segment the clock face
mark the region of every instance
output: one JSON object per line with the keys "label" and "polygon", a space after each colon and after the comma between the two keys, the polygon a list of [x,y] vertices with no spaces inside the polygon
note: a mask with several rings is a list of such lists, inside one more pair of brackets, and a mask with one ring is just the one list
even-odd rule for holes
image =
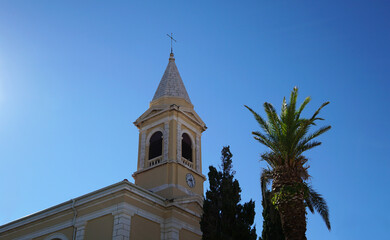
{"label": "clock face", "polygon": [[186,176],[186,181],[189,187],[192,188],[195,186],[195,180],[194,176],[190,173],[189,172]]}

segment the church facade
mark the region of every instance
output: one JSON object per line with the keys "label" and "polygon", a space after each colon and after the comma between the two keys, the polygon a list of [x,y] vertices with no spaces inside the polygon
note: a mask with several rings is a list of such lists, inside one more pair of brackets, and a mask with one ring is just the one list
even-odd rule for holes
{"label": "church facade", "polygon": [[202,235],[199,223],[202,212],[203,198],[203,183],[206,179],[202,172],[201,147],[201,136],[206,127],[204,123],[195,111],[176,66],[174,55],[171,53],[167,67],[148,109],[134,123],[139,130],[139,141],[137,171],[133,173],[134,183],[125,180],[6,224],[0,227],[0,240],[106,240],[110,239],[117,240],[200,240]]}

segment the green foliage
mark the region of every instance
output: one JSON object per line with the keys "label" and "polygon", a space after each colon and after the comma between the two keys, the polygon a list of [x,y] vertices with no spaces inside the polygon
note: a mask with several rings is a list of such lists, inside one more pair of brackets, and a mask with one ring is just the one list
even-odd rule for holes
{"label": "green foliage", "polygon": [[254,209],[256,204],[252,200],[244,204],[240,204],[241,196],[240,197],[241,189],[238,182],[234,177],[234,172],[232,169],[232,155],[229,146],[223,148],[221,160],[221,171],[217,171],[216,167],[210,166],[208,175],[210,186],[210,190],[207,191],[203,206],[203,213],[200,224],[203,233],[202,240],[256,240],[257,236],[255,227],[251,228],[254,222],[255,213]]}
{"label": "green foliage", "polygon": [[309,118],[301,118],[301,114],[305,107],[310,101],[310,97],[307,97],[297,111],[296,108],[296,102],[298,94],[298,89],[295,87],[291,94],[289,103],[287,104],[285,99],[283,99],[281,115],[279,117],[271,103],[264,103],[264,107],[268,120],[266,121],[257,113],[247,106],[244,106],[252,113],[262,129],[263,129],[264,133],[256,131],[252,132],[256,140],[268,147],[269,147],[270,151],[262,155],[262,159],[266,161],[272,168],[279,166],[299,167],[306,163],[307,159],[302,157],[302,153],[321,144],[322,143],[314,140],[315,138],[329,130],[330,130],[331,126],[325,126],[309,134],[310,128],[316,125],[316,121],[323,120],[322,118],[318,118],[317,116],[322,108],[329,104],[329,102],[323,103],[319,109]]}
{"label": "green foliage", "polygon": [[285,236],[284,236],[281,222],[278,210],[275,207],[271,202],[272,197],[272,193],[271,192],[267,190],[265,193],[265,199],[264,197],[262,201],[263,211],[262,215],[263,217],[263,227],[261,240],[285,240]]}
{"label": "green foliage", "polygon": [[285,201],[294,196],[298,193],[300,192],[304,192],[304,196],[307,196],[307,189],[305,184],[301,183],[295,183],[292,185],[286,185],[281,187],[279,191],[274,193],[272,198],[271,201],[272,204],[275,205],[275,208],[278,209],[278,206],[280,202]]}
{"label": "green foliage", "polygon": [[302,196],[307,208],[313,213],[316,211],[322,216],[328,229],[330,230],[329,211],[325,200],[307,184],[310,177],[307,164],[308,160],[303,154],[305,152],[322,144],[314,139],[331,129],[331,126],[324,126],[311,132],[311,128],[316,125],[318,121],[324,120],[318,116],[322,108],[329,104],[329,102],[323,103],[314,113],[311,117],[307,118],[300,117],[303,111],[311,99],[308,96],[297,109],[297,103],[298,89],[295,87],[291,93],[288,104],[283,98],[281,112],[279,116],[271,103],[264,103],[264,109],[268,120],[266,120],[248,106],[244,106],[252,113],[262,130],[252,132],[254,138],[262,144],[268,147],[269,151],[262,154],[261,158],[268,163],[269,168],[263,170],[261,176],[261,184],[263,199],[267,199],[267,187],[272,181],[273,191],[272,201],[276,208],[283,201],[287,201],[293,197]]}
{"label": "green foliage", "polygon": [[316,211],[320,214],[329,230],[331,229],[331,226],[329,218],[329,212],[327,204],[325,200],[322,196],[322,195],[316,192],[312,187],[305,184],[305,189],[306,187],[305,194],[305,201],[306,205],[313,214]]}

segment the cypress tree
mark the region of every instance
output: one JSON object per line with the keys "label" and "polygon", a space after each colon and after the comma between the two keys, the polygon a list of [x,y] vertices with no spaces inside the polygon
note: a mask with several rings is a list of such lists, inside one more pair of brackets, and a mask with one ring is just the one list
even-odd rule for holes
{"label": "cypress tree", "polygon": [[200,226],[203,233],[202,240],[256,240],[257,236],[255,227],[251,228],[254,222],[255,210],[255,202],[251,200],[245,204],[240,204],[241,198],[241,189],[238,182],[234,177],[235,172],[232,169],[232,154],[229,146],[222,148],[221,167],[221,171],[217,171],[216,167],[210,166],[208,176],[209,177],[210,189],[206,193],[203,208],[204,213],[201,218]]}
{"label": "cypress tree", "polygon": [[262,200],[263,212],[262,211],[263,219],[263,225],[262,236],[259,240],[285,240],[284,236],[281,222],[278,210],[275,207],[272,203],[271,198],[272,200],[272,193],[268,190],[266,190],[265,195]]}

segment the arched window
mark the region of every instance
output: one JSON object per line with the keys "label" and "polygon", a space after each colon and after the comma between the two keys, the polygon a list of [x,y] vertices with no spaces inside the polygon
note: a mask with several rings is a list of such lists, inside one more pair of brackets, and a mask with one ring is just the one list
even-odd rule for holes
{"label": "arched window", "polygon": [[151,137],[149,141],[149,160],[162,155],[162,136],[163,136],[161,131],[156,131]]}
{"label": "arched window", "polygon": [[60,233],[56,233],[52,234],[44,239],[45,240],[68,240],[68,239],[64,234]]}
{"label": "arched window", "polygon": [[182,138],[182,157],[186,159],[191,162],[192,162],[192,143],[190,138],[188,134],[187,133],[183,133]]}

